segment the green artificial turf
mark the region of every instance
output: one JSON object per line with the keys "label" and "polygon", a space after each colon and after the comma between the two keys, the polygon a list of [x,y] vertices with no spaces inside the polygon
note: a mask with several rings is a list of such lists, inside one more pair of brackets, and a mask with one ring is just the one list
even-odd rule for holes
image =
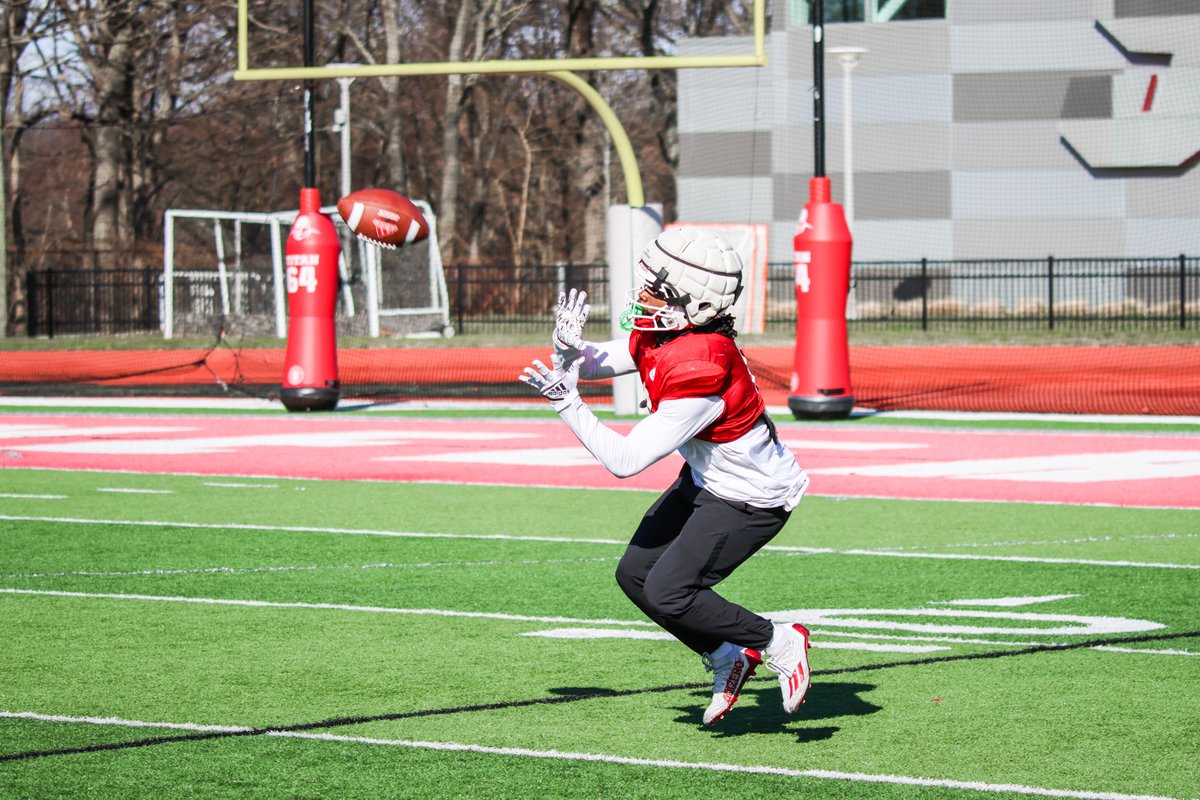
{"label": "green artificial turf", "polygon": [[[0,498],[0,591],[0,602],[0,711],[107,720],[105,724],[0,717],[0,797],[666,797],[971,798],[974,786],[1023,785],[1041,790],[1195,797],[1200,790],[1193,762],[1200,737],[1199,658],[1157,651],[1200,652],[1200,512],[1047,505],[807,498],[775,541],[722,585],[722,593],[761,613],[833,609],[881,626],[814,624],[814,688],[798,715],[784,716],[774,675],[762,669],[729,715],[712,729],[699,725],[710,685],[697,657],[675,642],[640,638],[561,638],[533,635],[561,628],[653,632],[611,579],[622,545],[655,493],[240,478],[230,487],[211,477],[7,469],[2,474],[7,495],[54,494],[60,499]],[[1046,634],[1047,628],[1117,617],[1156,625],[1146,631]],[[117,726],[112,719],[245,727],[242,733]],[[951,600],[1060,597],[1015,606],[953,607]],[[902,653],[844,649],[854,643],[944,648]],[[979,628],[967,634],[903,628],[949,623]],[[162,489],[172,494],[113,494],[97,488]],[[970,559],[893,557],[895,553],[982,556]],[[748,768],[820,773],[755,775]],[[352,741],[280,737],[267,730]],[[946,618],[940,611],[967,608],[973,616]],[[1068,562],[994,560],[989,557],[1062,559]],[[1099,642],[1144,653],[1090,649]],[[896,784],[899,779],[951,782],[932,785]],[[987,798],[1029,795],[991,790]]]}

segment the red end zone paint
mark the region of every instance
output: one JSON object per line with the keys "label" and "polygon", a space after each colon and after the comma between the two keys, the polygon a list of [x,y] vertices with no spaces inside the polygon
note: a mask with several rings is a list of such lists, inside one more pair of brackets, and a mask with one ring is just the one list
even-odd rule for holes
{"label": "red end zone paint", "polygon": [[[673,480],[682,462],[673,455],[631,479],[617,480],[593,460],[563,425],[553,421],[484,421],[384,419],[352,416],[258,417],[23,415],[0,415],[0,465],[7,467],[326,479],[350,479],[661,490]],[[812,477],[812,495],[1200,508],[1200,439],[1185,435],[1088,434],[997,431],[950,432],[908,429],[883,430],[785,426],[779,433]]]}

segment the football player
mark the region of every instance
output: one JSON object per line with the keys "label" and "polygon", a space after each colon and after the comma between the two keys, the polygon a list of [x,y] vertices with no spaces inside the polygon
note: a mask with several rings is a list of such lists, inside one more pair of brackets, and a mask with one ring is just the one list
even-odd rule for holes
{"label": "football player", "polygon": [[[636,267],[637,283],[621,321],[628,336],[600,343],[583,340],[583,328],[590,310],[584,291],[559,295],[551,368],[536,359],[519,378],[542,393],[586,449],[615,476],[627,478],[677,450],[686,461],[677,479],[646,512],[618,565],[615,579],[627,596],[652,620],[698,654],[714,675],[712,699],[702,718],[710,726],[731,709],[746,681],[763,662],[778,675],[786,712],[793,713],[802,703],[809,684],[809,632],[801,624],[776,624],[724,598],[712,588],[778,534],[808,487],[808,478],[788,448],[781,444],[742,351],[736,346],[732,308],[742,288],[742,259],[722,237],[690,227],[667,229],[644,250]],[[577,391],[578,379],[604,379],[636,371],[645,387],[650,414],[623,435],[599,422]]]}

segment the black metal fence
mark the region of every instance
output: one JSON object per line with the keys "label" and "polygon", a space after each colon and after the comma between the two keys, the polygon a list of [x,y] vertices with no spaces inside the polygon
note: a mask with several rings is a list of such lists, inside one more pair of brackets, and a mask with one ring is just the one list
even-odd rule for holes
{"label": "black metal fence", "polygon": [[[1114,259],[1049,258],[1033,260],[922,260],[907,262],[860,262],[853,265],[853,299],[849,307],[850,318],[865,323],[903,321],[918,322],[923,330],[933,323],[972,322],[1040,322],[1050,329],[1064,322],[1152,322],[1185,328],[1200,315],[1200,258],[1182,255],[1168,258]],[[773,264],[770,285],[779,310],[789,308],[792,320],[796,312],[791,287],[786,286],[791,266]]]}
{"label": "black metal fence", "polygon": [[[1200,257],[1179,257],[1123,259],[1056,258],[1016,260],[932,260],[857,262],[852,267],[853,290],[846,309],[851,325],[888,324],[925,330],[934,325],[971,324],[1037,326],[1052,329],[1067,322],[1106,325],[1140,324],[1185,329],[1200,319]],[[567,287],[586,289],[593,303],[592,320],[609,320],[607,273],[603,264],[539,266],[451,266],[447,272],[454,322],[459,333],[540,332],[550,317],[558,292]],[[784,330],[795,325],[796,307],[794,274],[791,263],[769,264],[764,319],[768,330]],[[618,310],[624,306],[624,298],[617,299]]]}
{"label": "black metal fence", "polygon": [[27,328],[29,336],[47,336],[134,333],[159,329],[162,270],[146,268],[122,270],[70,270],[52,269],[26,272]]}
{"label": "black metal fence", "polygon": [[[854,263],[847,313],[852,325],[890,325],[924,330],[936,325],[1013,325],[1053,328],[1067,323],[1106,326],[1135,324],[1160,328],[1186,329],[1200,319],[1200,257],[1182,255],[1163,258],[1119,259],[1049,258],[1033,260],[921,260]],[[568,287],[586,290],[593,305],[592,319],[602,324],[611,314],[606,265],[599,263],[563,265],[447,265],[446,270],[452,325],[462,334],[540,333],[552,315],[558,292]],[[157,269],[100,271],[43,270],[28,272],[28,335],[107,334],[158,330],[163,280]],[[764,318],[769,331],[783,331],[794,325],[796,310],[794,274],[790,263],[769,264]],[[615,299],[619,311],[626,298]]]}

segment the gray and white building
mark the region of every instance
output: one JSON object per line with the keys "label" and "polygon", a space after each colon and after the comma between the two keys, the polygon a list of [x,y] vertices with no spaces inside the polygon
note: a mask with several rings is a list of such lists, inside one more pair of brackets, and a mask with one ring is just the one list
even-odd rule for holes
{"label": "gray and white building", "polygon": [[[833,47],[865,48],[851,74],[854,261],[870,260],[1192,256],[1200,254],[1200,20],[1200,0],[947,0],[944,19],[825,24],[826,167],[837,203],[845,200],[843,108],[845,77]],[[684,70],[679,75],[681,159],[678,181],[678,219],[695,222],[770,223],[770,261],[790,262],[795,222],[807,198],[814,165],[812,38],[807,2],[775,2],[765,68]],[[747,53],[753,49],[749,38],[689,40],[681,43],[680,54]]]}

